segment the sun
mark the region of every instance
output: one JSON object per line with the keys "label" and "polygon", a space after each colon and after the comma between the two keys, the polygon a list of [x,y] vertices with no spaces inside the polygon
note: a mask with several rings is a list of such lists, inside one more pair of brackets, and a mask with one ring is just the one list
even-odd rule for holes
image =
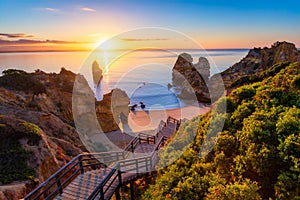
{"label": "sun", "polygon": [[117,41],[115,41],[117,40],[112,38],[106,37],[99,39],[96,43],[95,41],[94,48],[105,51],[108,51],[117,49],[119,46]]}
{"label": "sun", "polygon": [[102,44],[110,38],[106,37],[103,37],[105,38],[102,38],[98,40],[94,43],[94,48],[97,48]]}

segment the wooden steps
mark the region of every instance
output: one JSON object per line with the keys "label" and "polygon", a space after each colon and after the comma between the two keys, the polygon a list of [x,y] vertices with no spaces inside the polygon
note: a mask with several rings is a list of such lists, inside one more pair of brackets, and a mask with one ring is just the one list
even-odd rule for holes
{"label": "wooden steps", "polygon": [[[158,159],[156,152],[162,149],[166,139],[172,136],[175,130],[177,130],[180,121],[173,118],[169,117],[163,128],[159,132],[156,136],[141,134],[141,137],[137,136],[132,141],[123,151],[114,153],[113,156],[109,155],[95,154],[80,154],[48,179],[44,184],[49,184],[52,180],[56,180],[57,187],[56,192],[60,188],[62,192],[54,197],[55,200],[86,200],[93,194],[93,199],[102,199],[109,200],[120,186],[125,184],[147,173],[153,169]],[[59,187],[60,183],[55,177],[64,170],[68,172],[68,168],[73,168],[77,170],[73,180],[68,185]],[[24,199],[27,200],[35,199],[33,195],[39,195],[41,198],[47,191],[42,184]],[[95,162],[95,158],[100,155],[104,159],[111,158],[114,165],[114,167],[107,167],[105,168],[103,164],[99,165],[99,161]],[[95,165],[85,165],[86,162],[82,161],[83,157],[87,161],[92,161],[96,163]],[[127,158],[123,154],[129,151],[132,151],[138,154],[130,154]],[[34,191],[41,191],[41,194],[37,193]],[[144,154],[141,157],[138,153]],[[53,199],[50,195],[49,199]],[[139,156],[136,159],[135,156]]]}
{"label": "wooden steps", "polygon": [[58,195],[55,199],[58,200],[70,199],[79,200],[83,200],[87,199],[92,192],[93,192],[103,179],[106,174],[103,168],[98,170],[96,170],[90,171],[80,175],[71,182],[67,187],[63,189],[63,193]]}

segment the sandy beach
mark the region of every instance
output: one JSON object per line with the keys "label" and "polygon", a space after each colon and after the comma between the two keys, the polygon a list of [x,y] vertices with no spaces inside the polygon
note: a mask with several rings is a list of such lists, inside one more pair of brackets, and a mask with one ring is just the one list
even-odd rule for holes
{"label": "sandy beach", "polygon": [[211,107],[209,106],[188,106],[186,107],[181,108],[166,110],[156,110],[142,111],[144,110],[131,111],[128,118],[128,124],[130,128],[133,132],[142,132],[144,131],[153,130],[157,128],[161,120],[164,121],[170,116],[177,119],[191,119],[199,115],[205,114],[209,111]]}
{"label": "sandy beach", "polygon": [[[169,116],[173,117],[177,119],[191,119],[199,115],[207,113],[211,108],[210,106],[199,106],[193,105],[195,106],[189,106],[182,108],[173,109],[167,110],[143,110],[131,111],[128,118],[128,126],[123,128],[121,124],[120,128],[123,130],[112,131],[114,132],[105,133],[108,140],[122,149],[126,146],[135,135],[141,132],[149,134],[155,134],[159,124],[162,121],[166,121]],[[92,138],[96,141],[103,137],[99,135]]]}

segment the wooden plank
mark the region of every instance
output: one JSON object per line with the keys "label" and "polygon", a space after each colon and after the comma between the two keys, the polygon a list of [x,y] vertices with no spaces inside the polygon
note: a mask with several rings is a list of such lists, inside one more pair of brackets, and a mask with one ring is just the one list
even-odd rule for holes
{"label": "wooden plank", "polygon": [[[80,175],[76,178],[64,189],[63,194],[57,196],[55,200],[77,200],[86,199],[90,194],[94,192],[98,185],[107,177],[106,171],[103,167],[96,170],[89,171],[84,174]],[[163,148],[163,145],[157,144],[153,141],[160,141],[164,137],[168,138],[173,135],[173,134],[176,129],[179,122],[176,118],[169,117],[166,124],[157,135],[157,137],[153,136],[148,136],[145,134],[141,134],[137,137],[132,140],[124,150],[131,150],[131,146],[134,148],[134,152],[139,153],[149,154],[149,156],[156,150]],[[130,159],[126,159],[120,163],[123,171],[128,171],[121,174],[122,180],[122,185],[141,176],[147,173],[147,169],[151,170],[152,168],[150,160],[155,163],[151,163],[155,166],[156,160],[151,157],[143,157],[145,158]],[[110,199],[113,195],[119,185],[119,181],[117,175],[114,173],[107,181],[103,187],[103,189],[105,192],[104,199]],[[108,173],[112,168],[107,168]],[[138,170],[139,174],[136,173]]]}

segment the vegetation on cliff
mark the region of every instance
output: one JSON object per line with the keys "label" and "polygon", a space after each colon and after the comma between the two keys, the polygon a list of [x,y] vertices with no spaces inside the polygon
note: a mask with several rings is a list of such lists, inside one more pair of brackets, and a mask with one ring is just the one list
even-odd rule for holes
{"label": "vegetation on cliff", "polygon": [[22,121],[17,121],[8,123],[1,115],[0,120],[0,183],[7,184],[15,181],[32,179],[36,176],[36,172],[33,168],[29,167],[27,163],[32,152],[29,151],[23,148],[20,142],[21,139],[26,139],[28,145],[37,145],[40,139],[41,139],[40,130],[38,127],[30,123]]}
{"label": "vegetation on cliff", "polygon": [[37,94],[45,93],[47,91],[46,90],[43,84],[38,81],[32,76],[26,72],[21,70],[11,69],[7,69],[9,70],[5,70],[1,73],[4,75],[0,77],[0,87],[3,87],[9,89],[21,91],[30,92]]}
{"label": "vegetation on cliff", "polygon": [[[300,63],[282,63],[273,66],[263,73],[255,83],[241,86],[233,90],[230,95],[219,100],[219,103],[225,99],[227,103],[227,113],[217,116],[225,119],[225,125],[212,151],[205,158],[200,158],[199,153],[200,148],[205,138],[210,121],[211,113],[199,117],[198,131],[194,141],[178,160],[165,169],[161,170],[155,183],[143,194],[143,199],[262,199],[291,199],[300,198],[300,124]],[[194,122],[180,129],[181,133],[176,133],[183,135],[194,126]],[[184,137],[172,143],[169,149],[184,142]],[[170,160],[170,153],[162,154],[162,160]],[[166,152],[173,152],[166,149]]]}

